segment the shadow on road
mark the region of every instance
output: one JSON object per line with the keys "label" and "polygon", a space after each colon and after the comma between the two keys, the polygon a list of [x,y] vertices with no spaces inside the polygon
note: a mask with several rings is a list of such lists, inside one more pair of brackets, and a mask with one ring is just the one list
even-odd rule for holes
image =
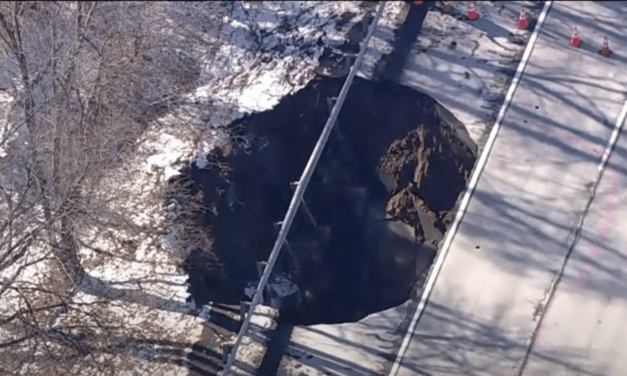
{"label": "shadow on road", "polygon": [[415,43],[420,32],[430,6],[430,4],[424,4],[420,6],[412,5],[403,25],[399,28],[395,34],[395,40],[393,44],[393,52],[382,59],[375,70],[375,72],[380,72],[380,76],[375,75],[374,80],[382,81],[397,82],[401,75],[406,64],[411,50],[411,46]]}

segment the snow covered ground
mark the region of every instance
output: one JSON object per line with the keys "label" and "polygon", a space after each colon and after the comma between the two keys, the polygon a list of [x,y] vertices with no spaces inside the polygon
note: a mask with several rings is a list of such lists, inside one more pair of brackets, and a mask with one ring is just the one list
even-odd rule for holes
{"label": "snow covered ground", "polygon": [[[135,188],[136,196],[125,205],[142,208],[155,190],[159,190],[184,164],[195,158],[199,165],[206,163],[203,156],[213,148],[224,144],[229,139],[223,127],[245,114],[269,109],[276,105],[282,97],[301,89],[314,77],[318,59],[325,46],[344,43],[346,31],[368,13],[356,2],[235,2],[224,18],[225,26],[220,35],[215,36],[219,49],[208,56],[201,73],[201,86],[187,96],[181,107],[159,119],[150,126],[135,159],[128,164],[134,171],[124,173],[135,178],[120,183]],[[161,275],[161,280],[154,284],[142,283],[143,292],[156,297],[156,301],[139,311],[140,307],[133,307],[140,322],[134,322],[128,327],[143,332],[154,332],[158,338],[166,337],[172,341],[199,342],[203,328],[194,316],[186,315],[184,278],[174,263],[173,254],[184,255],[187,251],[183,233],[172,231],[164,237],[163,249],[175,249],[174,253],[150,246],[148,240],[140,242],[135,253],[135,262],[104,259],[90,274],[107,281],[141,280],[146,275]],[[263,347],[248,339],[237,355],[242,362],[251,361],[252,365],[259,362]],[[137,212],[137,220],[147,224],[156,218],[148,218],[146,214],[158,215],[158,208],[146,208]],[[352,14],[350,21],[342,27],[335,26],[341,15],[347,12]],[[156,370],[150,370],[150,362],[142,365],[145,374],[161,374]],[[130,317],[119,317],[120,322],[132,323]],[[272,323],[259,322],[265,328]],[[130,283],[128,289],[137,288]],[[212,338],[213,345],[220,342]],[[223,342],[229,342],[230,338],[223,338]],[[128,312],[130,303],[124,306]]]}
{"label": "snow covered ground", "polygon": [[[187,95],[180,106],[149,125],[132,160],[127,161],[123,169],[111,173],[104,185],[132,193],[119,209],[135,211],[134,226],[158,226],[166,221],[157,192],[162,192],[168,179],[176,175],[182,166],[193,159],[202,167],[205,153],[229,140],[223,127],[247,113],[269,110],[284,97],[306,86],[314,76],[325,47],[337,48],[347,41],[349,30],[376,9],[376,4],[361,2],[238,2],[225,3],[163,3],[170,15],[166,22],[175,25],[184,24],[202,34],[191,48],[201,59],[200,86]],[[82,258],[89,275],[82,288],[74,297],[75,302],[93,302],[98,298],[105,298],[98,314],[121,326],[121,334],[186,343],[210,342],[217,352],[233,338],[208,338],[201,318],[188,314],[192,307],[186,306],[187,291],[178,261],[189,251],[182,228],[173,227],[159,238],[135,236],[131,227],[112,236],[93,234],[92,246],[105,252],[82,249]],[[433,10],[428,14],[422,33],[403,78],[403,83],[432,95],[468,127],[472,137],[479,145],[489,129],[495,101],[506,91],[509,76],[524,46],[516,42],[517,38],[525,39],[526,33],[515,29],[515,20],[520,6],[518,2],[478,2],[480,19],[471,24]],[[388,2],[359,76],[371,77],[376,64],[383,55],[391,52],[394,33],[404,20],[409,4],[402,2]],[[128,372],[158,375],[184,375],[188,370],[174,364],[136,360],[135,354],[124,354],[117,362],[128,364]],[[254,341],[247,339],[237,358],[243,362],[256,363],[263,348],[254,349]],[[350,331],[363,332],[350,324],[340,326],[326,325],[313,327],[342,338]],[[210,11],[222,15],[223,26],[220,30],[204,27],[202,13]],[[107,256],[106,249],[118,243],[121,238],[128,244],[128,255]],[[359,362],[348,345],[345,352],[340,346],[332,349],[338,358],[347,357]],[[458,12],[464,12],[465,3],[453,3]],[[315,356],[307,361],[317,375]],[[358,342],[368,341],[369,335],[357,335]],[[384,351],[390,350],[384,341],[379,344]],[[23,278],[31,278],[36,271],[23,274]],[[265,320],[260,326],[272,326],[271,321]],[[304,370],[296,365],[293,369],[298,373]],[[149,359],[152,350],[148,349],[145,358]],[[72,321],[72,316],[59,319]],[[528,15],[534,17],[534,9]]]}
{"label": "snow covered ground", "polygon": [[[90,247],[81,249],[82,263],[88,274],[72,299],[74,304],[87,304],[104,323],[119,327],[119,336],[187,345],[209,341],[218,353],[232,338],[213,335],[208,339],[206,327],[200,323],[211,314],[208,308],[201,310],[199,315],[188,314],[195,309],[184,302],[188,295],[180,262],[190,249],[183,228],[173,226],[160,236],[151,236],[133,229],[160,228],[168,221],[162,209],[162,197],[155,193],[164,192],[168,179],[178,174],[179,169],[194,159],[200,165],[207,162],[202,157],[213,148],[227,142],[229,137],[223,127],[247,113],[268,110],[277,104],[281,98],[306,86],[315,75],[319,59],[327,47],[336,48],[347,41],[347,32],[357,23],[363,22],[376,6],[359,2],[285,2],[270,2],[161,3],[170,17],[163,22],[173,26],[182,23],[202,34],[191,48],[201,60],[200,86],[186,95],[180,106],[148,125],[135,155],[118,170],[109,172],[103,181],[103,190],[113,189],[130,193],[127,200],[111,203],[111,210],[122,210],[134,213],[132,224],[110,233],[93,233],[89,242]],[[145,345],[140,354],[128,353],[120,354],[109,360],[118,370],[116,374],[186,375],[187,369],[172,362],[152,361],[165,345]],[[390,41],[400,20],[397,16],[404,3],[389,3],[381,23],[381,29],[375,36],[367,63],[373,67],[382,54],[390,51]],[[238,356],[239,361],[259,360],[263,349],[255,349],[254,341],[247,339]],[[219,30],[207,29],[203,23],[203,12],[215,12],[222,15],[223,27]],[[26,269],[20,278],[26,281],[36,278],[42,271],[33,267]],[[85,317],[61,315],[56,323],[80,323]],[[254,321],[259,328],[271,327],[274,321],[261,318]],[[121,246],[127,250],[125,254],[113,254],[107,251]],[[91,374],[96,369],[82,369],[72,374]],[[6,156],[4,149],[0,149],[0,157]]]}

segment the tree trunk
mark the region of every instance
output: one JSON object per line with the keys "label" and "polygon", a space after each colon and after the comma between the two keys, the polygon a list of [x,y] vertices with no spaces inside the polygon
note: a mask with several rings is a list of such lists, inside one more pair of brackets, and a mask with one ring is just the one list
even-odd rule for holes
{"label": "tree trunk", "polygon": [[67,282],[74,284],[78,284],[81,278],[85,275],[85,271],[81,265],[80,261],[78,245],[73,234],[73,227],[70,219],[65,215],[61,220],[60,242],[58,244],[55,248],[55,253],[62,266]]}

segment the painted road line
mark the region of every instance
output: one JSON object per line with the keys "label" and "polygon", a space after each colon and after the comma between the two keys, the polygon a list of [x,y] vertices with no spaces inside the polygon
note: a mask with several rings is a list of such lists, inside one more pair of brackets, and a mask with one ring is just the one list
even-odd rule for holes
{"label": "painted road line", "polygon": [[388,376],[395,376],[399,369],[400,365],[408,346],[418,321],[423,312],[438,275],[441,269],[455,234],[464,215],[477,184],[480,176],[487,162],[487,159],[494,144],[503,119],[513,97],[515,91],[529,59],[535,43],[542,26],[551,7],[553,1],[546,1],[533,33],[528,43],[513,80],[507,93],[503,104],[499,112],[484,149],[474,170],[468,187],[465,192],[454,221],[446,236],[442,247],[437,257],[433,268],[428,278],[426,286],[416,310],[392,367]]}
{"label": "painted road line", "polygon": [[[607,146],[604,151],[600,162],[597,169],[598,172],[595,183],[591,191],[591,195],[586,206],[585,210],[578,223],[574,238],[570,246],[555,280],[552,282],[546,302],[545,302],[537,325],[532,335],[524,357],[512,375],[513,376],[522,376],[527,364],[532,351],[539,340],[544,326],[545,320],[556,297],[557,290],[563,277],[565,271],[569,260],[578,242],[584,223],[587,213],[595,198],[597,188],[601,181],[602,176],[612,151],[615,146],[624,123],[627,116],[627,100],[622,108]],[[579,284],[583,278],[584,274],[580,271],[581,278]]]}
{"label": "painted road line", "polygon": [[607,147],[605,151],[602,159],[598,167],[598,171],[601,173],[605,167],[608,161],[610,155],[618,139],[619,134],[627,116],[627,101],[626,101],[620,113],[616,124]]}

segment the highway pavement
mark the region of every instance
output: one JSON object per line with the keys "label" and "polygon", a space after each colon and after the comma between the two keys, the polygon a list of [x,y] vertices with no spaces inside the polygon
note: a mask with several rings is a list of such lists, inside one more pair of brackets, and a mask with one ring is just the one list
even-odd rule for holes
{"label": "highway pavement", "polygon": [[[627,375],[627,358],[624,350],[627,344],[627,252],[623,227],[627,214],[626,194],[627,180],[627,142],[622,135],[609,157],[609,164],[599,173],[601,162],[626,100],[627,84],[627,2],[555,2],[551,7],[463,218],[453,238],[428,300],[401,361],[397,375]],[[568,41],[573,25],[578,26],[583,44],[580,49],[569,46]],[[596,53],[606,35],[614,54],[608,59]]]}
{"label": "highway pavement", "polygon": [[[491,147],[484,142],[492,128],[483,120],[491,109],[479,95],[491,71],[484,59],[459,54],[464,41],[458,41],[458,49],[446,55],[439,50],[424,54],[413,51],[400,81],[430,93],[466,124],[480,151],[490,150],[456,232],[451,232],[450,245],[439,250],[441,268],[431,269],[432,289],[422,296],[354,323],[295,327],[278,374],[285,375],[438,375],[510,376],[571,375],[626,375],[627,253],[623,223],[627,218],[627,142],[621,134],[614,148],[608,149],[627,101],[627,2],[554,2],[550,8],[524,71]],[[495,18],[481,19],[482,2],[476,2],[480,12],[477,28],[485,31],[490,44],[503,44],[509,30]],[[579,49],[568,45],[573,25],[578,27],[583,43]],[[608,37],[613,54],[609,59],[598,54],[604,37]],[[472,76],[465,81],[457,78],[465,63]],[[416,325],[407,336],[411,320],[417,317]],[[518,5],[504,1],[504,8]],[[603,155],[610,157],[606,166],[603,162]],[[480,65],[472,71],[473,62]]]}

